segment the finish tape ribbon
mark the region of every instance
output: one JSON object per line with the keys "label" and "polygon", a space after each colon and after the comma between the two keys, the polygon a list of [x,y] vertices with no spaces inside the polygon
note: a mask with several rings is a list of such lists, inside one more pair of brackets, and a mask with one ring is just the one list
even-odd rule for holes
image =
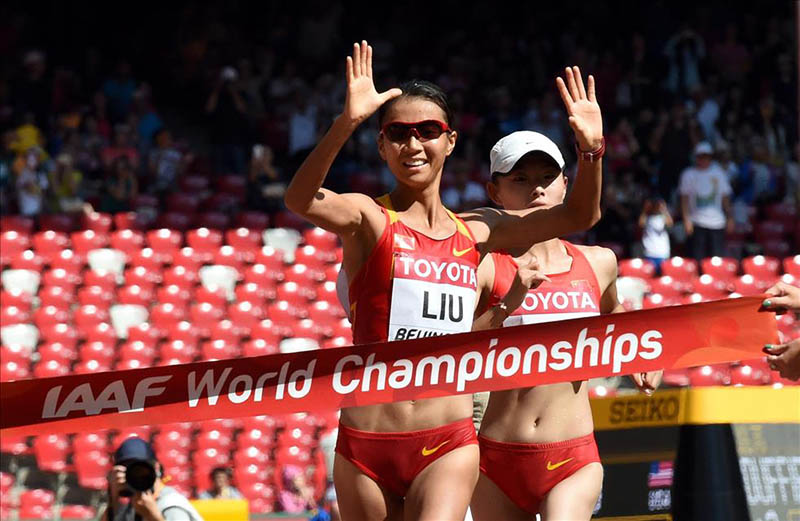
{"label": "finish tape ribbon", "polygon": [[293,353],[0,383],[0,427],[3,435],[30,435],[42,433],[63,433],[161,423],[315,411],[514,388],[758,358],[765,343],[777,343],[777,326],[773,313],[758,312],[763,297],[744,297],[735,299],[483,331],[401,341],[376,343]]}

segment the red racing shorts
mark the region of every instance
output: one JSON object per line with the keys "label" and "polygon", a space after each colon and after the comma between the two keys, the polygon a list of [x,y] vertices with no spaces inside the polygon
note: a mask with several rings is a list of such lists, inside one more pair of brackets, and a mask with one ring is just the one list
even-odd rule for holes
{"label": "red racing shorts", "polygon": [[594,434],[591,433],[582,437],[558,442],[534,444],[500,442],[482,436],[478,437],[480,448],[480,471],[493,482],[520,508],[532,514],[536,514],[544,498],[553,487],[587,465],[600,460]]}
{"label": "red racing shorts", "polygon": [[371,432],[359,430],[339,424],[336,452],[346,459],[385,489],[401,497],[405,496],[414,479],[422,470],[442,456],[458,448],[478,443],[474,426],[470,417],[456,422],[430,429],[405,432]]}

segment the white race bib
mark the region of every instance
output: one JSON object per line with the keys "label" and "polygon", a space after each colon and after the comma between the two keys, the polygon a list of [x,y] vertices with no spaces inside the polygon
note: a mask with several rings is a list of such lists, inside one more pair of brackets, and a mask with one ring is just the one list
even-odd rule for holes
{"label": "white race bib", "polygon": [[477,290],[476,266],[452,258],[446,259],[396,251],[394,259],[393,281],[388,334],[389,340],[401,340],[471,331]]}

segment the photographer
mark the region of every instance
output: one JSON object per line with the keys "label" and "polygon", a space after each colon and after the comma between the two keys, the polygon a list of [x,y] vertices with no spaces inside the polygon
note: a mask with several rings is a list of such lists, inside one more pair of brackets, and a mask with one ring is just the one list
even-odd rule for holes
{"label": "photographer", "polygon": [[[109,476],[109,503],[105,514],[101,519],[109,521],[202,521],[202,518],[186,498],[175,489],[164,484],[161,478],[162,468],[149,444],[140,438],[132,437],[123,442],[114,454],[114,465]],[[121,498],[130,498],[127,503],[122,503]]]}

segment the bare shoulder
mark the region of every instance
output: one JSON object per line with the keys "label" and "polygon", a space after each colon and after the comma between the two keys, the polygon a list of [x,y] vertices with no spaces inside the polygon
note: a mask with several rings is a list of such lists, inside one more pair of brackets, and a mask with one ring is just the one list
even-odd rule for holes
{"label": "bare shoulder", "polygon": [[586,257],[596,274],[603,288],[617,278],[617,257],[613,250],[599,246],[595,246],[575,245]]}

